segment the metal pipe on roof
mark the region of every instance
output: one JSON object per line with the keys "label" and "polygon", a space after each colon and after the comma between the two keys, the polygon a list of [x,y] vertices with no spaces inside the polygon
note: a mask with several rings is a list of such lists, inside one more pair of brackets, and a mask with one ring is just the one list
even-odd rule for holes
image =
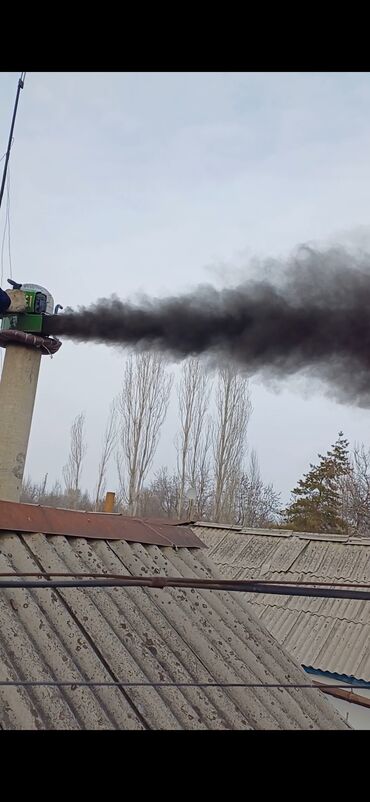
{"label": "metal pipe on roof", "polygon": [[181,588],[251,593],[327,598],[335,598],[361,600],[370,600],[370,591],[362,590],[349,590],[345,588],[303,587],[264,583],[262,582],[231,580],[213,580],[194,578],[171,577],[155,576],[147,577],[130,575],[117,579],[70,579],[64,580],[60,579],[48,580],[0,580],[0,589],[77,588],[75,589],[94,588],[143,587],[159,589],[172,588]]}
{"label": "metal pipe on roof", "polygon": [[106,513],[113,513],[114,509],[115,499],[115,493],[113,492],[107,492],[106,495],[104,503],[103,512]]}
{"label": "metal pipe on roof", "polygon": [[[63,572],[47,571],[41,571],[27,572],[19,571],[13,572],[8,571],[4,572],[0,572],[0,577],[5,577],[13,579],[21,577],[31,577],[46,578],[55,577],[109,579],[121,579],[125,576],[119,573],[105,572],[83,572],[67,571]],[[355,589],[362,588],[370,588],[370,583],[348,582],[329,582],[315,581],[279,580],[279,586],[292,586],[327,587],[332,588],[336,587],[343,588],[351,588]],[[269,580],[255,578],[245,581],[270,585],[272,584],[277,585],[276,580]]]}
{"label": "metal pipe on roof", "polygon": [[[313,685],[319,688],[322,692],[350,703],[358,705],[363,707],[370,708],[370,699],[360,694],[354,693],[350,690],[347,690],[346,686],[337,686],[327,685],[313,680]],[[356,685],[353,687],[361,687],[360,685]]]}

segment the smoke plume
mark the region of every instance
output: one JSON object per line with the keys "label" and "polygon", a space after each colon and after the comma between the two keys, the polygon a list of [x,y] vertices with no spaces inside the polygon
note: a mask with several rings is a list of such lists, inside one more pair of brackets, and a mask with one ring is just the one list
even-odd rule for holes
{"label": "smoke plume", "polygon": [[48,334],[63,335],[78,341],[116,344],[144,349],[156,349],[177,358],[206,354],[214,358],[231,360],[250,374],[282,377],[301,372],[324,381],[336,398],[363,406],[370,406],[370,255],[353,253],[340,247],[321,251],[305,247],[283,265],[275,265],[275,280],[248,280],[235,287],[218,290],[209,286],[202,286],[188,294],[158,299],[146,298],[136,303],[115,298],[100,300],[94,305],[48,318],[46,324]]}

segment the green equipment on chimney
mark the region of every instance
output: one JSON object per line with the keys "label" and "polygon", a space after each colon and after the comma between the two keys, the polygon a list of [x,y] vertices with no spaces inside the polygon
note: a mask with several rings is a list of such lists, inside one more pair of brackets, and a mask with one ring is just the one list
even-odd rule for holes
{"label": "green equipment on chimney", "polygon": [[45,315],[53,314],[54,308],[54,302],[52,297],[48,290],[36,284],[20,284],[11,280],[8,280],[14,289],[20,290],[24,295],[25,305],[26,307],[24,312],[4,314],[2,319],[1,330],[14,330],[23,331],[27,333],[42,334],[43,319]]}

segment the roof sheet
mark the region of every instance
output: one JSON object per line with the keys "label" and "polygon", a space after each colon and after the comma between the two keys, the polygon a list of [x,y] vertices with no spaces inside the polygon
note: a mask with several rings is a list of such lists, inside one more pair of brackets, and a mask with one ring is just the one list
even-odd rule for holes
{"label": "roof sheet", "polygon": [[48,507],[0,500],[0,531],[8,531],[36,533],[41,532],[52,535],[59,534],[78,537],[112,539],[124,539],[131,542],[152,543],[159,545],[171,545],[191,547],[201,547],[202,543],[189,526],[169,524],[166,520],[162,521],[129,517],[124,515],[82,511]]}
{"label": "roof sheet", "polygon": [[[338,535],[317,535],[313,533],[277,532],[272,533],[266,530],[219,529],[209,525],[199,524],[193,528],[209,547],[209,555],[217,565],[221,576],[238,579],[253,579],[305,581],[344,581],[353,583],[370,582],[370,538],[348,538]],[[302,665],[333,673],[343,674],[370,681],[370,602],[362,601],[254,594],[245,594],[246,601],[273,635]]]}
{"label": "roof sheet", "polygon": [[[0,597],[1,634],[0,645],[0,678],[14,680],[83,680],[141,682],[246,682],[299,683],[308,682],[301,669],[269,633],[240,595],[222,592],[173,589],[121,588],[112,589],[2,590]],[[134,687],[113,688],[0,686],[0,728],[94,729],[343,729],[347,726],[319,691],[313,689]],[[59,536],[4,534],[0,536],[0,571],[84,571],[212,577],[219,573],[204,549],[179,549],[119,541],[91,540]]]}

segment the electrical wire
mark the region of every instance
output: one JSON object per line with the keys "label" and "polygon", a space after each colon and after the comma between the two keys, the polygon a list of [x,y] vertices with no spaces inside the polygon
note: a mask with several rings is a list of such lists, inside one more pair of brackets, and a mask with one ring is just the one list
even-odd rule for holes
{"label": "electrical wire", "polygon": [[[22,72],[18,81],[17,90],[10,129],[7,149],[4,155],[1,157],[0,162],[5,161],[0,190],[0,209],[2,202],[5,186],[7,182],[7,205],[1,251],[1,266],[0,287],[3,283],[4,273],[4,248],[6,233],[8,229],[8,247],[9,261],[10,277],[12,277],[11,247],[10,242],[10,187],[9,164],[10,154],[14,139],[13,135],[19,99],[21,89],[24,87],[26,72]],[[2,354],[1,356],[1,368],[2,366]]]}
{"label": "electrical wire", "polygon": [[[18,571],[14,572],[6,571],[8,572],[0,572],[0,577],[18,578],[21,577],[47,577],[92,578],[116,579],[121,580],[126,578],[122,574],[107,572],[76,572],[72,571],[64,572],[45,571],[29,572],[22,572]],[[370,588],[370,583],[346,582],[328,582],[299,580],[269,580],[253,578],[245,582],[262,583],[268,585],[275,584],[291,586],[301,586],[352,588]]]}
{"label": "electrical wire", "polygon": [[6,234],[7,226],[7,219],[6,217],[4,228],[2,241],[1,252],[1,275],[0,286],[3,285],[4,269],[4,250]]}
{"label": "electrical wire", "polygon": [[2,240],[1,251],[1,273],[0,286],[4,285],[3,284],[4,272],[4,251],[5,247],[6,235],[8,232],[8,247],[9,269],[10,276],[12,279],[12,268],[11,249],[10,226],[10,166],[7,175],[7,195],[6,210],[4,227]]}
{"label": "electrical wire", "polygon": [[5,218],[1,248],[1,269],[0,286],[4,285],[3,284],[4,272],[4,251],[6,236],[8,221],[7,214],[6,212]]}
{"label": "electrical wire", "polygon": [[16,95],[12,118],[11,123],[9,136],[7,150],[5,156],[5,161],[2,179],[0,189],[0,206],[1,208],[2,201],[5,185],[9,161],[11,148],[14,140],[13,135],[17,111],[20,93],[21,90],[24,86],[25,77],[26,73],[22,72],[18,82]]}
{"label": "electrical wire", "polygon": [[157,589],[176,588],[236,592],[323,598],[334,598],[370,601],[370,590],[356,590],[339,587],[304,587],[274,584],[260,581],[250,581],[191,578],[154,576],[123,576],[118,579],[48,579],[0,579],[0,589],[30,589],[63,588],[86,589],[111,588],[138,587]]}
{"label": "electrical wire", "polygon": [[10,276],[12,279],[12,267],[11,252],[10,229],[10,167],[9,165],[7,175],[7,190],[6,209],[4,226],[2,239],[1,250],[1,271],[0,286],[4,285],[3,284],[4,276],[4,256],[6,237],[8,232],[8,246],[9,268]]}
{"label": "electrical wire", "polygon": [[[7,205],[5,217],[4,227],[1,248],[1,264],[0,287],[4,286],[3,285],[4,273],[4,251],[6,235],[8,224],[9,217],[8,213],[9,195],[9,189],[7,185]],[[0,369],[1,367],[0,375],[1,375],[3,364],[3,354],[1,350],[0,359]],[[9,254],[10,252],[10,241],[8,242],[9,248]],[[5,155],[1,158],[5,158],[6,154]]]}
{"label": "electrical wire", "polygon": [[225,682],[173,682],[137,681],[133,682],[119,681],[111,681],[49,680],[26,681],[18,680],[0,680],[0,687],[74,687],[108,687],[141,688],[238,688],[246,688],[255,689],[259,688],[268,689],[310,689],[314,690],[331,689],[344,689],[348,690],[354,688],[370,689],[370,683],[356,683],[337,685],[322,683],[313,685],[309,683],[257,683],[235,682],[223,683]]}
{"label": "electrical wire", "polygon": [[9,268],[10,278],[12,278],[12,269],[11,246],[11,242],[10,219],[10,166],[9,164],[7,179],[7,199],[6,214],[8,237],[8,246]]}

